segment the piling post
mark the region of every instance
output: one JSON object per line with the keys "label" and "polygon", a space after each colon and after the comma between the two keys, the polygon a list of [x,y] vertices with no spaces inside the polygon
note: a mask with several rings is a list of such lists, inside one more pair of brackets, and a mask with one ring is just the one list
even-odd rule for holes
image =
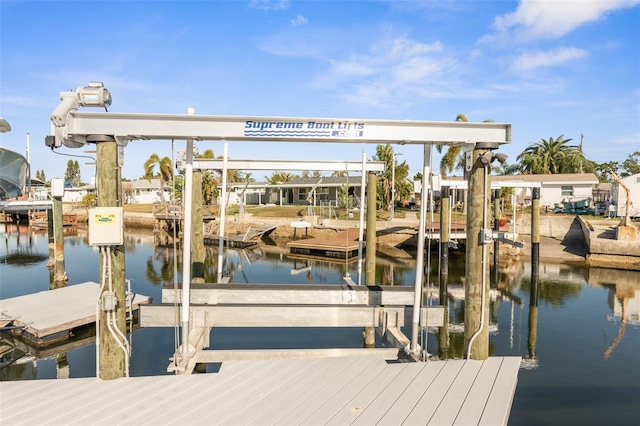
{"label": "piling post", "polygon": [[47,220],[48,242],[49,258],[47,266],[53,272],[51,275],[51,280],[53,284],[55,261],[55,244],[54,227],[53,210],[53,206],[47,210]]}
{"label": "piling post", "polygon": [[[376,285],[375,278],[375,268],[376,244],[376,185],[377,177],[374,172],[369,172],[367,178],[366,207],[367,205],[366,217],[367,215],[366,234],[365,267],[365,283],[368,287]],[[364,327],[364,348],[375,347],[375,330],[371,327]]]}
{"label": "piling post", "polygon": [[534,361],[536,358],[537,329],[538,315],[538,307],[539,285],[539,274],[534,274],[532,269],[530,292],[529,308],[528,327],[528,357]]}
{"label": "piling post", "polygon": [[539,275],[539,265],[540,227],[540,188],[533,188],[532,193],[531,227],[531,255],[532,263],[531,270],[532,276]]}
{"label": "piling post", "polygon": [[465,297],[464,347],[467,359],[483,360],[488,358],[488,346],[489,342],[488,329],[489,307],[489,290],[488,281],[489,273],[486,234],[489,227],[488,221],[489,175],[488,170],[490,165],[481,161],[481,156],[490,151],[481,144],[477,144],[472,154],[468,185],[467,199],[465,205],[468,205],[466,225],[467,229]]}
{"label": "piling post", "polygon": [[[192,201],[192,213],[191,231],[192,235],[191,244],[192,274],[192,283],[204,283],[204,264],[205,258],[203,228],[203,217],[202,174],[202,170],[193,170]],[[185,215],[190,213],[185,211]]]}
{"label": "piling post", "polygon": [[448,298],[448,267],[449,253],[450,231],[450,216],[451,210],[450,203],[449,186],[444,186],[441,191],[440,226],[440,242],[439,281],[439,297],[440,305],[445,306],[443,324],[439,329],[438,337],[439,345],[439,355],[443,358],[447,358],[449,345],[448,326],[449,321]]}
{"label": "piling post", "polygon": [[[102,140],[96,142],[97,164],[97,207],[122,207],[122,196],[120,182],[121,178],[117,144],[111,137],[99,135]],[[99,342],[99,369],[98,373],[100,378],[107,380],[125,377],[125,354],[114,337],[108,326],[106,312],[100,308],[99,315],[99,330],[97,330]],[[126,335],[126,321],[125,314],[126,310],[125,289],[125,260],[124,245],[112,247],[110,257],[112,272],[112,289],[116,299],[115,308],[116,324],[122,335]],[[108,262],[107,255],[101,252],[99,265],[100,277],[104,262]],[[102,300],[103,293],[99,296]]]}
{"label": "piling post", "polygon": [[53,280],[52,287],[58,288],[64,286],[68,279],[65,268],[64,255],[64,243],[63,220],[62,197],[53,197],[53,218],[54,250],[55,256]]}
{"label": "piling post", "polygon": [[[493,204],[494,228],[495,232],[500,232],[500,204],[501,202],[499,193],[499,189],[495,189],[493,196]],[[496,273],[497,273],[499,261],[499,240],[495,238],[494,243],[493,263]]]}

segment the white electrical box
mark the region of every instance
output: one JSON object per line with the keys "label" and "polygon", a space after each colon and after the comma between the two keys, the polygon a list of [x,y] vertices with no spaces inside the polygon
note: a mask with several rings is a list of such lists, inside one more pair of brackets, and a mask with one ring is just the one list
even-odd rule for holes
{"label": "white electrical box", "polygon": [[88,222],[89,234],[89,244],[93,246],[99,246],[122,245],[124,232],[123,215],[123,207],[97,207],[89,210]]}
{"label": "white electrical box", "polygon": [[56,197],[63,197],[65,189],[64,188],[64,179],[58,178],[52,178],[51,181],[51,196]]}

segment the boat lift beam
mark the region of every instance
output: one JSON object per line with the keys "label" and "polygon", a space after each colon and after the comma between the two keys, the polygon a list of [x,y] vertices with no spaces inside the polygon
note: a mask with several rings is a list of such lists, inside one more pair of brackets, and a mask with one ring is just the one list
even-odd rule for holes
{"label": "boat lift beam", "polygon": [[438,122],[403,120],[388,120],[282,117],[219,116],[187,114],[154,114],[103,112],[82,112],[72,109],[55,126],[55,146],[79,147],[92,141],[91,135],[112,135],[121,145],[133,140],[189,140],[276,142],[354,143],[391,144],[410,145],[415,144],[460,145],[486,142],[502,144],[511,143],[511,124],[484,122]]}
{"label": "boat lift beam", "polygon": [[[424,145],[423,183],[427,179],[430,169],[430,145],[459,145],[469,152],[477,143],[505,144],[511,142],[511,124],[484,122],[431,122],[425,121],[282,117],[260,117],[195,115],[191,108],[187,114],[148,114],[107,112],[91,113],[78,111],[79,106],[106,106],[111,104],[111,96],[101,83],[86,88],[79,88],[77,93],[60,92],[61,102],[50,116],[55,135],[46,137],[45,145],[55,148],[64,145],[70,148],[79,148],[88,143],[102,141],[112,138],[121,146],[126,146],[131,140],[187,140],[187,147],[185,181],[185,208],[191,205],[192,177],[194,157],[193,152],[193,142],[206,140],[225,141],[223,173],[224,178],[228,167],[228,159],[226,153],[228,141],[249,141],[266,143],[279,142],[341,143],[417,145]],[[189,356],[188,340],[190,316],[190,304],[189,297],[191,256],[189,250],[183,250],[183,300],[186,307],[182,312],[182,338],[184,355]],[[415,298],[412,327],[412,352],[416,351],[417,319],[420,313],[420,301],[417,295],[422,293],[422,280],[416,279],[414,286]],[[185,229],[190,233],[190,215],[185,210]],[[419,239],[424,241],[425,230],[423,224],[419,229]],[[422,199],[426,200],[426,185],[422,186]],[[421,224],[425,222],[425,211],[421,209]],[[92,96],[83,96],[87,88]],[[425,253],[419,252],[420,264]],[[96,90],[104,96],[96,98]]]}

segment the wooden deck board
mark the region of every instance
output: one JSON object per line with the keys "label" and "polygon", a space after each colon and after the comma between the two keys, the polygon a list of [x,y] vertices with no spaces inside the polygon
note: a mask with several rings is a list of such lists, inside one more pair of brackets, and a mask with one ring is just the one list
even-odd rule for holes
{"label": "wooden deck board", "polygon": [[[354,357],[223,363],[219,373],[173,376],[136,377],[105,381],[96,378],[0,382],[0,422],[3,426],[51,424],[104,425],[174,424],[178,425],[301,424],[306,421],[315,424],[437,424],[435,420],[455,418],[461,424],[506,424],[514,394],[520,357],[490,359],[484,362],[459,360],[422,363],[388,363],[379,356]],[[445,401],[448,393],[454,392],[462,405],[448,405]],[[466,379],[468,387],[456,379]],[[487,402],[480,408],[477,400]]]}

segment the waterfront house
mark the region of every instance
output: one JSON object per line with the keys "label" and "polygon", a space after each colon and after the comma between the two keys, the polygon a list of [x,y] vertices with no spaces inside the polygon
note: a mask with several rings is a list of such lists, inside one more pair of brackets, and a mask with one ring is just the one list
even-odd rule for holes
{"label": "waterfront house", "polygon": [[139,179],[128,182],[123,182],[123,191],[126,204],[148,204],[152,203],[165,202],[170,200],[170,186],[165,182],[163,187],[161,188],[161,179]]}

